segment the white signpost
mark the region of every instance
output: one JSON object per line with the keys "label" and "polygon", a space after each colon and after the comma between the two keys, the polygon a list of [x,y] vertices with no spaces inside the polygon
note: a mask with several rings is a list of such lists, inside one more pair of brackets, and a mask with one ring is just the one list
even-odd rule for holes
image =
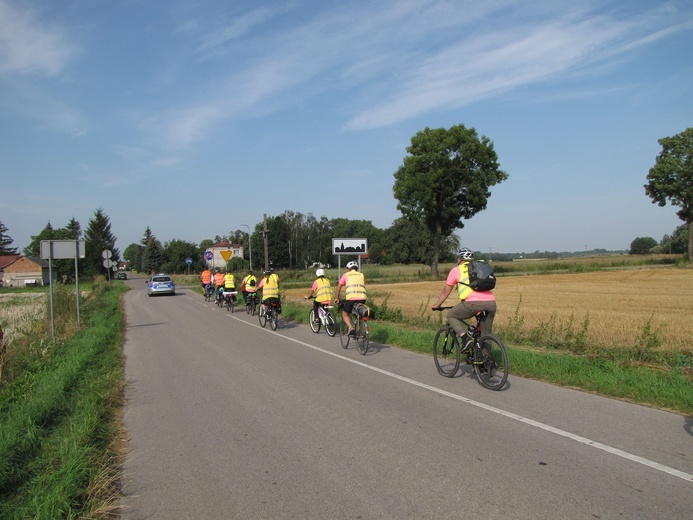
{"label": "white signpost", "polygon": [[85,258],[85,240],[42,240],[40,243],[40,252],[41,258],[49,262],[50,313],[51,313],[51,324],[52,336],[55,336],[54,322],[53,293],[52,259],[74,259],[75,269],[76,302],[77,312],[77,323],[80,324],[78,261],[79,258]]}
{"label": "white signpost", "polygon": [[338,256],[338,277],[341,277],[341,255],[358,255],[359,269],[361,265],[361,255],[368,255],[368,244],[366,238],[332,238],[332,248],[333,254]]}

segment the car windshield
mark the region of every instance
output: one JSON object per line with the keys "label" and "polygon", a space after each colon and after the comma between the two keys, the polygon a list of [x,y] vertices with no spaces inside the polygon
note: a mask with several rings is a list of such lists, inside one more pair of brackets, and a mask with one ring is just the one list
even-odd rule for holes
{"label": "car windshield", "polygon": [[166,276],[156,276],[158,277],[153,277],[152,280],[154,282],[169,282],[171,281],[170,277]]}

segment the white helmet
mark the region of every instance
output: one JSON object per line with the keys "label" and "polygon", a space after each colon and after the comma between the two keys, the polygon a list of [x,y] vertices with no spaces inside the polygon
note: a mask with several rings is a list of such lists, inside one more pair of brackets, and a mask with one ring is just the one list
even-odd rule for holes
{"label": "white helmet", "polygon": [[468,248],[467,247],[463,247],[457,251],[457,257],[469,261],[474,260],[475,256],[474,252]]}
{"label": "white helmet", "polygon": [[346,266],[347,269],[358,269],[358,263],[355,261],[350,261]]}
{"label": "white helmet", "polygon": [[315,273],[316,276],[319,277],[324,277],[325,273],[324,269],[317,269]]}

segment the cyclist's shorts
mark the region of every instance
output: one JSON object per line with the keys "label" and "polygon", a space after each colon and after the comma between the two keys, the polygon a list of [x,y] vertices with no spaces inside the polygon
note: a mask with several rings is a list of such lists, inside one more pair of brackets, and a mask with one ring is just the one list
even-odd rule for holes
{"label": "cyclist's shorts", "polygon": [[349,313],[351,313],[355,304],[360,303],[365,304],[366,300],[345,300],[343,304],[343,308],[344,312]]}

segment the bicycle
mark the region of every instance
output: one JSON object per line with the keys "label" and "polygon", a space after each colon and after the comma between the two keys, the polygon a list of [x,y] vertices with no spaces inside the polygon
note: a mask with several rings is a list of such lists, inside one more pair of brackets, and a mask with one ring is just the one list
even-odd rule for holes
{"label": "bicycle", "polygon": [[224,291],[222,294],[227,311],[233,313],[235,306],[235,298],[238,291]]}
{"label": "bicycle", "polygon": [[276,330],[278,326],[278,304],[277,301],[265,304],[265,308],[260,307],[259,317],[259,321],[260,325],[264,328],[268,321],[272,330]]}
{"label": "bicycle", "polygon": [[[330,310],[334,306],[326,304],[321,304],[318,308],[318,317],[315,316],[315,307],[312,308],[309,314],[309,321],[311,330],[315,333],[318,333],[323,325],[329,337],[334,337],[337,331],[337,326],[335,318]],[[314,297],[310,298],[314,300]]]}
{"label": "bicycle", "polygon": [[[339,328],[341,345],[344,349],[348,348],[351,338],[353,336],[356,342],[360,354],[365,355],[368,351],[370,343],[369,335],[370,331],[367,315],[362,315],[359,311],[359,307],[366,306],[357,302],[352,309],[350,316],[353,328],[352,336],[348,334],[348,325],[342,318]],[[339,309],[341,310],[343,303],[340,303]]]}
{"label": "bicycle", "polygon": [[215,289],[215,302],[219,307],[223,307],[225,303],[223,296],[224,290],[223,286],[218,288],[219,289]]}
{"label": "bicycle", "polygon": [[257,303],[257,297],[256,293],[247,293],[245,298],[246,306],[246,312],[252,316],[254,316],[256,311]]}
{"label": "bicycle", "polygon": [[213,288],[211,284],[205,284],[204,289],[204,296],[205,302],[209,302],[210,301],[212,297],[214,292]]}
{"label": "bicycle", "polygon": [[[473,325],[462,319],[468,330],[464,337],[464,346],[460,347],[460,338],[455,331],[449,324],[437,331],[433,344],[433,353],[435,364],[439,373],[446,377],[454,377],[460,367],[461,355],[465,353],[467,364],[471,364],[478,382],[487,389],[494,390],[500,390],[506,384],[509,372],[509,364],[507,350],[501,341],[493,335],[481,335],[480,324],[482,318],[486,315],[486,311],[480,311],[475,316],[477,325]],[[453,307],[442,307],[434,310],[442,311]]]}

